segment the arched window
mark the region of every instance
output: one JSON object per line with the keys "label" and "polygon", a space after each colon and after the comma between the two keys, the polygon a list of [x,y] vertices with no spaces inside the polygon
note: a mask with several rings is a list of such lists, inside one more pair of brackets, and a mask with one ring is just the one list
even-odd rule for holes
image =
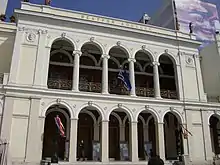
{"label": "arched window", "polygon": [[138,51],[135,55],[136,60],[135,67],[135,75],[136,91],[136,95],[139,96],[152,97],[154,96],[154,92],[153,87],[154,89],[153,78],[153,69],[152,65],[151,54],[147,52],[143,51]]}
{"label": "arched window", "polygon": [[84,44],[81,49],[82,53],[82,55],[80,58],[80,78],[79,89],[80,91],[93,92],[100,93],[101,91],[101,87],[102,71],[101,58],[102,52],[99,46],[89,42],[89,43]]}
{"label": "arched window", "polygon": [[49,70],[48,77],[48,88],[57,89],[67,90],[71,90],[72,89],[73,71],[73,62],[74,60],[72,56],[72,51],[73,53],[74,48],[71,43],[65,40],[58,40],[53,43],[52,46],[50,54]]}
{"label": "arched window", "polygon": [[161,96],[162,98],[177,99],[178,97],[176,89],[176,77],[175,66],[173,62],[169,56],[164,54],[165,55],[161,55],[159,59],[160,66],[159,67],[160,82]]}
{"label": "arched window", "polygon": [[109,79],[109,93],[114,94],[124,95],[128,95],[129,93],[129,91],[125,88],[123,83],[122,81],[118,79],[118,75],[121,69],[127,70],[129,69],[128,60],[127,62],[128,56],[128,54],[122,47],[116,46],[112,48],[111,48],[109,52],[110,58],[108,61],[109,75],[108,73]]}

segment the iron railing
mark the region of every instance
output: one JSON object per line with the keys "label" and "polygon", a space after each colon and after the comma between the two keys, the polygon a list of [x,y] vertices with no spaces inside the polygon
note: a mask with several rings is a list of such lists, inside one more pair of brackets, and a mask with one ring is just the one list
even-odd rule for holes
{"label": "iron railing", "polygon": [[[56,79],[48,79],[48,88],[57,89],[67,90],[71,90],[72,88],[72,80]],[[79,89],[80,91],[89,92],[101,93],[101,88],[102,90],[101,83],[97,82],[80,82],[79,85]],[[137,96],[148,97],[154,97],[154,89],[152,88],[140,87],[136,87],[136,94]],[[123,86],[121,87],[117,87],[117,88],[111,85],[109,85],[109,93],[112,94],[125,95],[129,95],[129,91],[126,90]],[[178,99],[178,96],[176,91],[161,89],[161,97],[163,98],[174,99]]]}

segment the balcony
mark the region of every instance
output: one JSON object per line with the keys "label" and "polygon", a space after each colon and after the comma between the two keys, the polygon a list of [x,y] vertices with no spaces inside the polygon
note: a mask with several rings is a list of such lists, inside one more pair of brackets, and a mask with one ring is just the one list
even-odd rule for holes
{"label": "balcony", "polygon": [[[72,90],[72,80],[56,79],[48,79],[48,88],[52,89],[71,90]],[[88,92],[101,93],[102,87],[101,88],[101,83],[95,82],[80,82],[79,85],[79,90],[81,91]],[[140,87],[136,87],[136,95],[142,97],[154,97],[154,89],[150,88]],[[173,99],[178,99],[178,96],[176,91],[161,89],[161,96],[162,98]],[[109,93],[113,93],[119,95],[129,95],[129,91],[128,91],[123,87],[119,87],[121,88],[110,88]]]}
{"label": "balcony", "polygon": [[49,78],[48,81],[48,88],[53,89],[69,90],[73,89],[72,88],[72,80],[61,79],[57,79]]}

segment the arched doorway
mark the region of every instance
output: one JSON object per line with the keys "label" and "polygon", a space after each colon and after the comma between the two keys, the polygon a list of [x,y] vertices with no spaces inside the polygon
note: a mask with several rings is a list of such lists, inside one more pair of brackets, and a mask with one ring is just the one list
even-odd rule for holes
{"label": "arched doorway", "polygon": [[124,69],[126,72],[129,68],[128,59],[128,54],[125,49],[124,49],[120,46],[116,46],[112,48],[111,48],[109,52],[110,58],[108,61],[108,67],[109,75],[108,73],[109,81],[109,92],[110,94],[127,95],[129,94],[129,92],[124,86],[123,82],[119,79],[118,80],[118,75],[121,69]]}
{"label": "arched doorway", "polygon": [[[56,159],[56,154],[59,161],[67,161],[69,157],[69,147],[70,127],[70,115],[68,111],[64,106],[60,105],[54,105],[49,108],[46,113],[45,124],[44,129],[43,146],[42,159]],[[64,127],[65,136],[61,136],[55,121],[55,117],[58,115]]]}
{"label": "arched doorway", "polygon": [[[101,159],[101,144],[100,140],[101,132],[101,124],[97,121],[101,121],[101,116],[97,109],[93,107],[87,107],[83,109],[82,109],[80,113],[79,114],[78,121],[78,125],[77,144],[77,160],[80,161],[92,161],[90,160],[96,161],[100,161]],[[82,140],[83,142],[83,149],[82,146]]]}
{"label": "arched doorway", "polygon": [[156,153],[156,135],[155,124],[155,120],[153,116],[153,115],[148,112],[143,111],[143,112],[139,114],[138,119],[138,152],[139,160],[148,160],[153,153]]}
{"label": "arched doorway", "polygon": [[154,97],[154,90],[153,73],[153,69],[151,56],[148,52],[144,51],[138,51],[135,56],[136,61],[135,66],[135,78],[136,90],[136,94],[137,96],[150,97]]}
{"label": "arched doorway", "polygon": [[49,71],[48,74],[48,83],[47,81],[48,88],[57,89],[68,90],[72,90],[73,70],[73,63],[74,59],[72,55],[74,48],[70,41],[66,40],[60,40],[62,39],[55,41],[52,45],[50,53]]}
{"label": "arched doorway", "polygon": [[215,155],[216,155],[220,154],[220,122],[219,118],[213,115],[210,118],[209,122],[210,126],[210,132],[211,138],[212,150]]}
{"label": "arched doorway", "polygon": [[93,43],[89,43],[91,42],[84,44],[81,49],[82,53],[82,55],[80,58],[80,70],[79,89],[80,91],[93,92],[100,93],[101,91],[101,87],[102,71],[101,58],[102,52],[100,48],[96,45]]}
{"label": "arched doorway", "polygon": [[169,112],[164,116],[164,130],[165,148],[165,156],[167,160],[181,160],[181,156],[183,155],[183,140],[182,129],[180,119],[177,118],[173,113]]}
{"label": "arched doorway", "polygon": [[126,161],[130,160],[130,136],[130,117],[126,116],[128,115],[120,109],[116,109],[110,114],[109,119],[109,157],[110,161]]}
{"label": "arched doorway", "polygon": [[163,98],[174,99],[178,99],[177,88],[176,70],[175,65],[171,59],[167,54],[164,54],[160,56],[159,61],[160,64],[159,69],[160,81],[161,97]]}

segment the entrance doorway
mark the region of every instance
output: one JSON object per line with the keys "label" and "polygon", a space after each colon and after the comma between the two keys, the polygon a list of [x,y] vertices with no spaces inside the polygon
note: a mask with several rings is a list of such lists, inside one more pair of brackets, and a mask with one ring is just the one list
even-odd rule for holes
{"label": "entrance doorway", "polygon": [[213,153],[216,155],[220,154],[220,122],[218,118],[214,116],[211,116],[210,121],[209,119],[210,127],[210,133],[211,137],[212,149]]}
{"label": "entrance doorway", "polygon": [[[70,116],[68,112],[64,107],[56,105],[56,106],[49,108],[46,114],[44,130],[43,146],[42,159],[51,159],[54,155],[56,151],[58,159],[60,161],[67,161],[69,156],[68,154],[69,146],[69,136],[70,120]],[[55,122],[55,117],[58,115],[64,127],[65,137],[61,136],[58,132],[58,130],[57,126]]]}
{"label": "entrance doorway", "polygon": [[183,142],[182,129],[180,125],[180,123],[178,119],[175,115],[170,112],[169,112],[165,115],[164,120],[164,124],[165,122],[164,129],[165,149],[165,156],[167,160],[179,160],[183,154]]}

